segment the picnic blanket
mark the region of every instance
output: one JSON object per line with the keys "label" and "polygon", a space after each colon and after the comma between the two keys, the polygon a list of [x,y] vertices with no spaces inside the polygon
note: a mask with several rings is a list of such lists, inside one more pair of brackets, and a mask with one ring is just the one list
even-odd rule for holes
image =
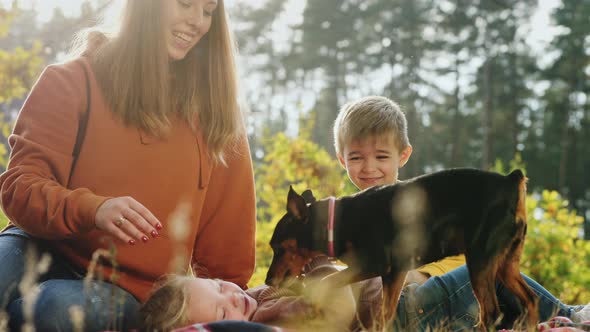
{"label": "picnic blanket", "polygon": [[250,322],[242,321],[235,321],[227,320],[225,321],[220,321],[208,323],[196,324],[173,330],[173,332],[295,332],[277,327]]}
{"label": "picnic blanket", "polygon": [[[540,323],[537,327],[537,331],[542,332],[579,332],[590,331],[590,322],[574,323],[570,318],[560,316],[556,316],[548,321]],[[514,330],[499,330],[499,332],[521,332]]]}
{"label": "picnic blanket", "polygon": [[[294,331],[252,322],[238,321],[219,321],[215,322],[202,324],[196,324],[178,329],[177,329],[172,332],[258,332],[294,332]],[[568,317],[556,316],[548,321],[538,324],[537,329],[538,332],[579,332],[590,331],[590,322],[578,323],[572,322]],[[510,330],[502,329],[497,332],[522,332],[515,330]]]}

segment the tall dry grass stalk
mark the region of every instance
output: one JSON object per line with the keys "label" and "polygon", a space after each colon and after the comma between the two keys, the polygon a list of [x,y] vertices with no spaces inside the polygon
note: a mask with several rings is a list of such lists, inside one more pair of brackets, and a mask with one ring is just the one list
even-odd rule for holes
{"label": "tall dry grass stalk", "polygon": [[83,332],[84,330],[84,317],[85,317],[84,313],[83,308],[77,305],[75,305],[70,307],[68,311],[74,332]]}
{"label": "tall dry grass stalk", "polygon": [[[23,277],[17,287],[23,300],[22,309],[25,322],[20,331],[31,332],[35,332],[34,321],[34,307],[38,297],[39,291],[39,286],[38,281],[40,276],[48,271],[51,263],[51,256],[45,252],[39,260],[37,249],[33,244],[27,248],[25,255],[25,268]],[[8,325],[9,315],[4,311],[0,311],[0,331],[8,331]],[[3,303],[9,299],[5,298],[2,304],[2,308],[6,307],[7,303]],[[8,294],[1,294],[7,298]]]}
{"label": "tall dry grass stalk", "polygon": [[172,213],[169,218],[168,232],[171,239],[174,244],[173,252],[174,252],[172,261],[170,262],[169,271],[171,273],[184,274],[192,274],[192,269],[190,269],[190,264],[189,253],[186,249],[186,242],[190,233],[190,226],[191,204],[187,202],[181,202]]}
{"label": "tall dry grass stalk", "polygon": [[[359,303],[358,298],[353,298],[351,306],[348,292],[335,293],[334,288],[323,286],[319,283],[303,292],[311,309],[308,316],[280,322],[280,326],[300,331],[315,331],[324,332],[349,331],[346,327],[354,319],[359,319],[355,314],[355,306]],[[116,247],[111,238],[107,238],[109,249],[99,249],[94,252],[83,282],[88,302],[83,306],[71,306],[68,310],[74,331],[84,331],[85,310],[93,310],[90,300],[90,295],[93,291],[93,282],[104,281],[103,262],[107,260],[113,271],[108,282],[116,285],[119,278]],[[48,271],[52,259],[46,252],[38,261],[36,248],[32,246],[26,251],[25,274],[18,287],[23,299],[23,311],[26,323],[21,330],[25,332],[34,332],[35,328],[33,323],[34,307],[39,292],[38,277]],[[175,244],[173,259],[170,264],[169,271],[173,273],[183,274],[192,273],[189,262],[189,254],[185,248],[189,236],[191,207],[188,202],[180,203],[170,217],[168,231],[170,237]],[[109,315],[113,323],[111,329],[116,331],[118,327],[122,326],[123,312],[117,309],[123,306],[124,296],[117,296],[113,291],[110,296]],[[388,322],[381,326],[380,319],[374,318],[372,326],[361,326],[359,330],[369,332],[394,331],[403,331],[393,327],[394,322]],[[514,331],[533,331],[534,327],[527,326],[526,313],[514,323]],[[445,320],[435,326],[426,328],[425,332],[443,332],[452,331],[449,322]],[[0,310],[0,332],[8,331],[8,316],[6,312]],[[380,313],[375,313],[374,317],[380,317]],[[404,213],[402,209],[396,213]],[[2,302],[2,308],[7,305]],[[477,330],[474,326],[473,331]]]}
{"label": "tall dry grass stalk", "polygon": [[[104,241],[108,242],[107,249],[101,248],[94,252],[83,280],[84,290],[87,294],[84,306],[75,305],[67,308],[74,331],[84,331],[85,312],[92,310],[91,295],[95,292],[93,284],[97,282],[105,281],[103,263],[107,262],[113,270],[107,282],[116,285],[119,278],[119,266],[116,259],[117,249],[111,238],[105,237]],[[51,261],[51,256],[46,253],[38,260],[37,249],[32,246],[27,250],[25,264],[25,273],[18,287],[23,299],[23,312],[25,319],[25,324],[22,328],[22,332],[34,332],[34,308],[39,292],[38,277],[48,271]],[[189,253],[187,253],[184,244],[188,241],[191,205],[187,203],[181,203],[170,217],[169,233],[175,244],[174,257],[170,264],[170,272],[181,273],[185,274],[192,271],[189,264]],[[110,305],[108,307],[110,320],[112,324],[111,329],[116,331],[122,326],[123,312],[117,309],[123,307],[125,299],[123,293],[118,297],[112,287],[112,291],[109,298]],[[0,310],[0,332],[8,331],[8,315],[4,310]],[[8,299],[2,299],[1,308],[6,307]],[[1,294],[2,298],[8,294]]]}
{"label": "tall dry grass stalk", "polygon": [[35,332],[34,319],[34,308],[39,292],[39,286],[38,284],[39,276],[47,272],[50,266],[51,260],[51,256],[45,252],[38,261],[38,257],[36,246],[29,246],[25,255],[25,273],[18,286],[23,302],[22,309],[25,322],[21,329],[24,332]]}
{"label": "tall dry grass stalk", "polygon": [[[108,250],[103,248],[96,250],[93,254],[86,274],[84,278],[84,289],[87,294],[85,308],[82,308],[81,313],[76,313],[81,316],[81,320],[83,323],[85,309],[89,311],[93,309],[90,301],[91,295],[93,291],[92,287],[94,282],[105,282],[104,276],[103,265],[99,262],[107,260],[112,270],[108,282],[113,285],[116,285],[119,278],[119,266],[116,259],[117,255],[117,248],[111,237],[106,237],[102,240],[108,243]],[[109,308],[108,306],[110,321],[112,322],[111,329],[116,330],[122,325],[123,317],[123,312],[117,309],[123,307],[125,299],[122,292],[118,297],[115,292],[115,288],[111,286],[111,293],[109,297]],[[72,317],[72,312],[69,313]]]}
{"label": "tall dry grass stalk", "polygon": [[3,310],[1,310],[0,313],[0,332],[3,332],[8,331],[8,320],[9,318],[7,313]]}

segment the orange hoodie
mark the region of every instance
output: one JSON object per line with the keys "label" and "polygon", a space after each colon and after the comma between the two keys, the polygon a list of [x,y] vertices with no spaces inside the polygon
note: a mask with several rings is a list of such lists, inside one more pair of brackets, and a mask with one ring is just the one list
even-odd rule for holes
{"label": "orange hoodie", "polygon": [[[1,205],[12,224],[37,237],[49,240],[50,246],[80,268],[87,268],[94,251],[100,248],[109,248],[109,241],[104,241],[106,233],[96,229],[94,220],[97,209],[109,197],[130,196],[146,206],[164,225],[159,237],[133,246],[116,241],[116,260],[120,270],[117,283],[143,301],[147,296],[155,280],[171,270],[172,259],[183,251],[196,264],[206,269],[208,276],[228,280],[245,287],[253,271],[255,250],[255,197],[252,165],[247,139],[241,140],[238,153],[228,158],[228,167],[213,163],[208,157],[206,145],[200,134],[195,136],[186,122],[171,117],[172,131],[163,139],[150,136],[133,127],[125,127],[113,114],[102,95],[87,59],[81,58],[71,62],[47,67],[33,88],[20,113],[9,141],[12,151],[6,172],[0,176]],[[65,187],[69,176],[79,119],[85,113],[87,97],[83,66],[87,68],[91,85],[91,110],[85,137],[69,186]],[[169,232],[171,214],[183,202],[190,202],[190,222],[179,234],[187,239],[180,243],[174,241]],[[111,267],[104,266],[105,279],[110,279]]]}

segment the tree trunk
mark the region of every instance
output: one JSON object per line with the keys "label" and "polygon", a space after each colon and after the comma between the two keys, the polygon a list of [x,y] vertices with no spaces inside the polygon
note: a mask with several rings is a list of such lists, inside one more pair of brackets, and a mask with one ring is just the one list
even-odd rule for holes
{"label": "tree trunk", "polygon": [[451,108],[452,112],[451,137],[451,145],[449,162],[449,166],[453,167],[459,165],[460,152],[461,144],[461,133],[460,124],[461,120],[460,111],[460,89],[459,80],[460,82],[459,69],[460,64],[458,58],[459,57],[455,57],[455,87],[453,95],[453,104]]}
{"label": "tree trunk", "polygon": [[482,150],[481,169],[488,169],[491,165],[492,143],[492,114],[493,110],[492,89],[491,83],[492,78],[491,65],[492,59],[487,59],[484,64],[483,82],[484,96],[484,102],[482,116],[482,129],[483,143]]}
{"label": "tree trunk", "polygon": [[[511,103],[512,109],[510,121],[510,128],[511,148],[512,148],[510,157],[512,160],[518,151],[518,134],[520,130],[520,127],[518,123],[518,116],[520,112],[519,107],[517,94],[516,90],[511,93]],[[510,81],[515,84],[519,78],[516,77],[517,67],[515,61],[516,56],[513,52],[509,55],[510,63]]]}

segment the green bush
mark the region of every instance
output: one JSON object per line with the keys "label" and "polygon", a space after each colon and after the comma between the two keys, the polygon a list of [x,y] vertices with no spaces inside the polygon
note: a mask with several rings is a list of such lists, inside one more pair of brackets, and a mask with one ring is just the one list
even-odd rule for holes
{"label": "green bush", "polygon": [[[582,235],[583,225],[583,218],[569,208],[569,202],[561,197],[557,191],[542,190],[541,193],[529,192],[527,199],[527,220],[528,226],[523,255],[521,261],[521,270],[547,289],[564,303],[571,304],[584,304],[590,302],[590,242],[584,240]],[[507,169],[501,161],[497,160],[492,170],[505,174],[509,173],[508,170],[519,168],[525,171],[526,167],[520,155],[516,154],[515,158],[510,162]]]}
{"label": "green bush", "polygon": [[590,302],[590,242],[584,240],[581,235],[583,218],[568,209],[568,201],[563,199],[556,191],[544,190],[541,194],[531,195],[527,198],[528,228],[523,257],[521,263],[522,271],[537,281],[565,303],[572,304],[582,304]]}
{"label": "green bush", "polygon": [[261,163],[255,165],[257,204],[257,217],[256,270],[248,285],[253,286],[263,284],[272,256],[272,252],[269,243],[272,233],[277,222],[286,212],[286,201],[290,184],[299,193],[306,189],[311,189],[317,199],[329,196],[340,196],[351,193],[356,190],[348,179],[344,170],[340,165],[336,158],[331,155],[304,135],[296,138],[289,138],[284,134],[280,133],[264,139],[264,145],[267,149],[265,156]]}

